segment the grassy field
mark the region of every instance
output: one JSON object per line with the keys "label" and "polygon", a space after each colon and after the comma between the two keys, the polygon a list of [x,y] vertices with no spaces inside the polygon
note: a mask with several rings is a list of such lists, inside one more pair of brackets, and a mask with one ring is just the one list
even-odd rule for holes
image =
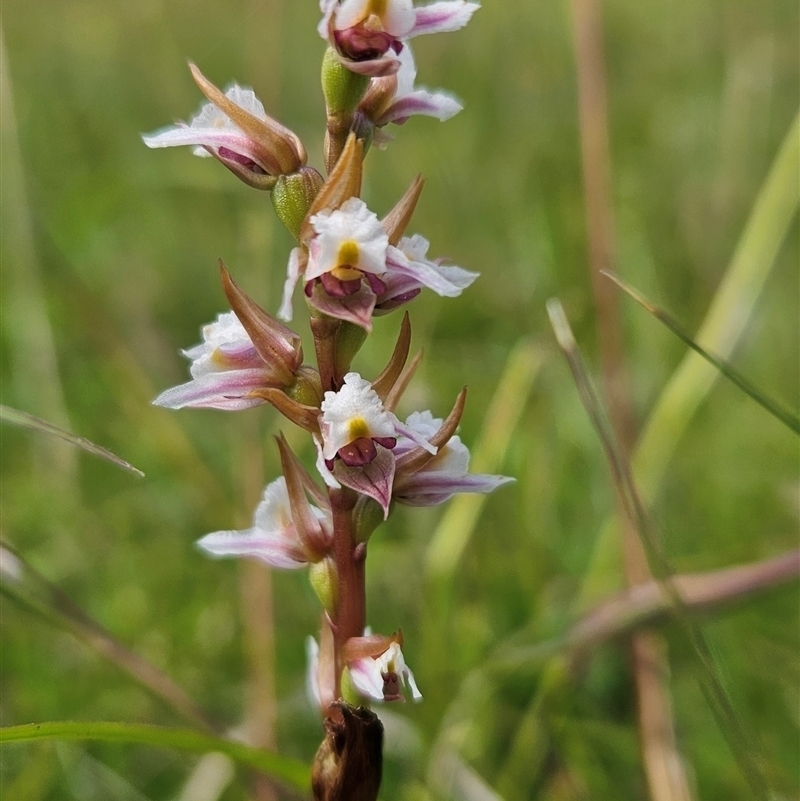
{"label": "grassy field", "polygon": [[[221,730],[309,763],[322,736],[317,716],[306,698],[304,640],[318,628],[317,604],[303,571],[270,574],[258,565],[207,560],[192,545],[206,531],[248,526],[257,497],[280,468],[272,437],[281,427],[310,464],[310,445],[266,407],[237,414],[154,408],[151,399],[187,376],[179,350],[197,343],[199,327],[227,308],[218,280],[217,259],[269,310],[277,308],[291,240],[275,218],[268,196],[245,187],[219,165],[181,150],[147,151],[138,136],[193,113],[202,99],[185,66],[189,57],[217,84],[250,83],[273,114],[297,131],[320,167],[324,113],[317,73],[323,52],[315,0],[234,0],[194,3],[183,0],[7,0],[2,18],[2,401],[104,445],[146,472],[142,480],[51,438],[5,424],[2,429],[2,537],[38,572],[128,647],[171,676]],[[406,655],[426,700],[388,709],[384,801],[438,799],[680,799],[649,792],[641,755],[659,744],[641,734],[627,630],[574,654],[564,635],[580,617],[626,586],[623,540],[614,522],[615,494],[607,463],[548,322],[545,300],[560,297],[593,377],[601,382],[597,312],[589,272],[571,3],[487,0],[465,31],[418,40],[415,51],[421,84],[449,89],[465,101],[465,111],[446,124],[418,117],[395,131],[397,142],[367,159],[364,195],[372,209],[386,212],[420,170],[428,181],[412,225],[457,264],[482,275],[458,300],[423,295],[410,306],[415,343],[426,355],[401,413],[424,407],[444,416],[461,386],[470,386],[460,437],[480,451],[478,468],[517,477],[478,507],[466,497],[443,509],[399,509],[372,539],[368,567],[369,616],[376,630],[404,629]],[[798,8],[788,0],[607,0],[603,7],[616,271],[696,332],[734,268],[739,288],[724,297],[725,321],[708,341],[766,394],[797,410],[800,375],[796,136],[775,182],[767,180],[798,109]],[[697,370],[659,407],[661,396],[687,353],[684,344],[621,294],[618,320],[637,432],[657,415],[634,465],[670,566],[678,574],[700,573],[765,560],[798,547],[798,445],[796,436],[728,382]],[[800,792],[800,621],[796,581],[695,615],[760,772],[777,800]],[[193,725],[33,604],[21,604],[10,588],[2,597],[0,723],[74,720]],[[50,742],[2,746],[0,792],[10,801],[270,798],[228,761],[138,745]],[[659,618],[662,676],[690,798],[717,801],[755,797],[701,690],[703,673],[683,631],[667,615]],[[392,348],[400,318],[382,317],[356,365],[365,376],[377,375]]]}

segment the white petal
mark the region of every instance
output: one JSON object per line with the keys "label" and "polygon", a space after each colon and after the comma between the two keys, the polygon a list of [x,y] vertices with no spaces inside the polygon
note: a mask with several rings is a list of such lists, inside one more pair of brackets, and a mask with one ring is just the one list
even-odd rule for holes
{"label": "white petal", "polygon": [[357,373],[351,372],[344,376],[344,384],[338,392],[327,391],[321,405],[322,417],[321,424],[324,444],[323,453],[325,459],[333,459],[339,449],[362,436],[373,437],[395,437],[399,422],[394,415],[385,410],[379,397],[368,382]]}
{"label": "white petal", "polygon": [[325,458],[323,452],[322,442],[315,436],[313,438],[315,446],[317,450],[317,457],[315,465],[327,487],[338,490],[341,486],[340,482],[335,478],[332,472],[327,466],[325,462]]}
{"label": "white petal", "polygon": [[348,665],[350,672],[352,683],[361,694],[374,700],[383,701],[384,697],[383,690],[384,684],[379,663],[374,659],[367,657],[362,659],[355,660]]}
{"label": "white petal", "polygon": [[342,246],[346,243],[354,243],[358,255],[355,263],[348,265],[363,272],[381,274],[386,271],[386,253],[388,246],[388,235],[375,214],[369,210],[365,203],[360,198],[351,198],[335,211],[324,211],[311,217],[310,222],[316,233],[305,277],[310,280],[341,266],[340,259]]}
{"label": "white petal", "polygon": [[322,708],[322,702],[319,684],[318,672],[319,668],[319,646],[313,636],[309,636],[306,641],[307,668],[306,677],[306,687],[307,695],[312,704],[316,708]]}
{"label": "white petal", "polygon": [[287,277],[284,286],[282,301],[278,314],[279,318],[285,321],[291,321],[293,314],[292,298],[296,284],[300,276],[301,262],[300,257],[302,251],[298,248],[294,248],[290,254],[287,270]]}
{"label": "white petal", "polygon": [[343,0],[338,7],[335,13],[335,28],[338,30],[344,30],[354,26],[361,22],[368,16],[371,4],[371,0]]}

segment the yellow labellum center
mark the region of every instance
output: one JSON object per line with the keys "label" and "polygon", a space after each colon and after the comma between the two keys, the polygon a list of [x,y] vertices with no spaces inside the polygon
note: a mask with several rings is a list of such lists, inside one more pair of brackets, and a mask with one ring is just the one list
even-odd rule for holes
{"label": "yellow labellum center", "polygon": [[348,434],[351,442],[361,438],[370,436],[369,428],[366,421],[360,417],[354,417],[348,423]]}
{"label": "yellow labellum center", "polygon": [[345,240],[340,246],[337,256],[336,265],[331,271],[335,278],[341,281],[359,280],[362,275],[361,271],[357,269],[360,257],[360,252],[358,244],[353,240]]}

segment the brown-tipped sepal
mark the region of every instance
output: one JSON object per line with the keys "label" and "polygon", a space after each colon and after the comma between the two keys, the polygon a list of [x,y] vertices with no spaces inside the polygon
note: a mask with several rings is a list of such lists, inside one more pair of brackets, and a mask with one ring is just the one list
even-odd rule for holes
{"label": "brown-tipped sepal", "polygon": [[319,562],[330,554],[333,543],[331,529],[315,510],[309,501],[308,495],[329,509],[329,501],[316,486],[281,434],[276,438],[279,449],[282,470],[286,485],[291,515],[298,536],[308,554],[310,562]]}
{"label": "brown-tipped sepal", "polygon": [[403,372],[409,353],[411,338],[411,328],[409,315],[406,311],[403,317],[397,342],[389,362],[382,372],[372,383],[372,387],[378,395],[381,400],[385,402],[390,393],[394,388]]}
{"label": "brown-tipped sepal", "polygon": [[258,399],[271,404],[285,417],[299,427],[313,434],[319,434],[319,409],[314,406],[308,406],[294,400],[281,389],[269,388],[256,388],[243,397],[250,399]]}
{"label": "brown-tipped sepal", "polygon": [[295,383],[297,372],[303,361],[302,341],[298,335],[264,310],[244,292],[240,288],[232,278],[221,259],[219,265],[223,289],[234,313],[241,323],[261,358],[273,368],[276,383],[285,388]]}
{"label": "brown-tipped sepal", "polygon": [[351,198],[360,196],[363,171],[363,144],[352,132],[348,137],[344,148],[335,165],[316,196],[309,210],[301,229],[300,239],[303,244],[307,244],[315,234],[308,220],[315,214],[324,210],[336,210]]}
{"label": "brown-tipped sepal", "polygon": [[256,109],[248,109],[239,105],[219,89],[204,76],[196,65],[190,62],[189,67],[196,84],[212,104],[218,109],[239,129],[253,141],[263,160],[263,168],[268,174],[277,176],[295,172],[305,165],[307,158],[306,151],[300,140],[293,132],[265,114],[254,113]]}
{"label": "brown-tipped sepal", "polygon": [[397,246],[407,227],[415,210],[425,182],[421,174],[418,174],[404,194],[390,212],[383,218],[382,223],[389,237],[389,245]]}

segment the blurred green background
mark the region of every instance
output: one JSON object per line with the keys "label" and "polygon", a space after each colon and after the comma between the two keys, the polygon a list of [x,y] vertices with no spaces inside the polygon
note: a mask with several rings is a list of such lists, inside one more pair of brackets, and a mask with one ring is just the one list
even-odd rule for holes
{"label": "blurred green background", "polygon": [[[2,427],[2,535],[39,571],[124,642],[172,676],[222,727],[267,743],[273,735],[278,751],[310,761],[322,734],[305,692],[304,639],[317,628],[317,605],[303,572],[266,574],[260,567],[204,559],[192,542],[207,531],[248,526],[260,489],[277,474],[277,415],[267,407],[238,414],[156,409],[149,402],[161,390],[187,379],[179,349],[197,343],[199,327],[226,309],[215,264],[222,257],[239,283],[268,309],[276,309],[291,241],[274,216],[268,196],[247,188],[214,161],[193,158],[188,150],[147,151],[138,136],[193,113],[202,100],[185,66],[189,57],[217,84],[250,83],[271,113],[299,133],[319,167],[324,114],[317,76],[323,49],[315,0],[137,0],[9,0],[3,5],[2,236],[2,402],[50,420],[113,450],[147,473],[142,481],[38,434]],[[554,294],[562,299],[593,374],[599,374],[594,301],[589,282],[571,6],[567,1],[487,2],[464,31],[414,41],[420,83],[453,91],[466,109],[446,125],[420,117],[393,131],[398,141],[368,156],[364,197],[379,214],[388,210],[419,170],[428,180],[411,229],[431,239],[431,250],[483,276],[455,301],[424,294],[410,306],[415,344],[426,356],[401,413],[424,407],[444,416],[463,383],[470,386],[461,439],[475,444],[511,352],[527,341],[540,362],[495,469],[518,480],[489,498],[454,572],[436,580],[425,569],[441,510],[399,509],[372,540],[368,568],[369,616],[376,630],[405,629],[407,655],[426,701],[390,709],[382,799],[487,798],[488,786],[509,799],[646,799],[632,679],[624,639],[595,649],[572,680],[550,694],[537,668],[474,679],[507,639],[530,644],[560,635],[579,614],[625,585],[618,536],[600,534],[615,502],[606,462],[550,330],[544,304]],[[604,18],[618,272],[695,332],[706,314],[798,104],[798,7],[788,0],[606,0]],[[719,382],[680,435],[651,508],[675,571],[706,571],[774,556],[798,545],[798,447],[793,435],[729,383]],[[702,618],[721,679],[761,756],[764,775],[780,797],[796,797],[800,784],[798,595],[795,584]],[[49,720],[119,720],[184,725],[171,710],[73,637],[2,598],[1,724]],[[0,756],[0,781],[9,801],[56,799],[205,799],[185,784],[197,775],[198,757],[136,746],[5,745]],[[796,213],[732,361],[762,389],[794,409],[798,402],[798,226]],[[696,662],[676,628],[665,625],[677,741],[697,799],[748,799],[751,794],[700,692]],[[620,297],[624,344],[639,425],[644,423],[686,348],[629,300]],[[378,374],[391,349],[400,319],[383,317],[355,365],[367,376]],[[217,796],[228,801],[256,796],[243,772]],[[310,460],[308,443],[292,431],[291,442]]]}

